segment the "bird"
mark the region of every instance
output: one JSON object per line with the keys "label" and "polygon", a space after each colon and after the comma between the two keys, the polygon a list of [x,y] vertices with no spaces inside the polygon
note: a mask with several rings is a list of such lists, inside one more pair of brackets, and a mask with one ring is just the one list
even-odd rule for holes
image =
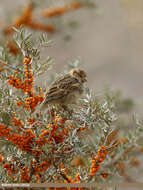
{"label": "bird", "polygon": [[84,90],[84,84],[87,80],[87,76],[85,71],[81,69],[77,68],[76,69],[72,69],[70,72],[59,78],[51,84],[51,85],[47,91],[45,99],[43,103],[44,108],[46,105],[53,104],[57,104],[62,106],[62,107],[66,106],[70,104],[76,104],[79,97],[83,94]]}

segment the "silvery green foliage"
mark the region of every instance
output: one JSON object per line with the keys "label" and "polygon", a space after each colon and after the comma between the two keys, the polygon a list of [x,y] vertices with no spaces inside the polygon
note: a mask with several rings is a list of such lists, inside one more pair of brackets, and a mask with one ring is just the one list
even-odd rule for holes
{"label": "silvery green foliage", "polygon": [[[53,156],[51,152],[53,146],[47,142],[43,147],[43,151],[44,153],[40,159],[43,160],[48,157],[52,159],[59,158],[56,164],[51,166],[41,174],[44,176],[44,182],[54,182],[53,175],[59,173],[59,179],[63,179],[57,166],[62,161],[70,171],[70,175],[73,176],[78,172],[82,174],[81,179],[84,182],[94,181],[99,182],[105,181],[100,174],[101,171],[106,171],[110,174],[106,181],[112,181],[115,177],[118,179],[120,175],[120,170],[114,163],[118,161],[125,162],[128,167],[129,161],[132,151],[135,151],[140,144],[142,144],[142,137],[143,133],[142,122],[134,115],[135,125],[136,126],[134,130],[128,130],[128,134],[124,134],[124,130],[122,135],[125,135],[126,143],[120,144],[111,151],[106,157],[106,158],[102,164],[100,169],[91,179],[88,175],[91,163],[90,159],[91,155],[97,156],[96,155],[100,145],[106,144],[107,137],[116,127],[116,122],[118,117],[116,107],[119,101],[119,99],[115,96],[113,92],[109,93],[108,91],[103,92],[100,96],[96,96],[89,88],[86,88],[83,97],[79,100],[77,105],[72,105],[69,107],[71,115],[66,111],[61,110],[58,106],[49,106],[46,112],[39,110],[38,112],[40,120],[40,128],[35,122],[31,127],[34,131],[36,138],[38,138],[41,131],[41,129],[46,129],[47,124],[53,122],[53,118],[49,113],[50,109],[55,109],[56,114],[66,119],[65,127],[71,124],[75,127],[69,130],[70,135],[62,142],[58,143],[54,142],[54,144],[57,148]],[[28,33],[22,26],[19,30],[15,29],[16,31],[14,38],[21,51],[16,57],[11,56],[5,48],[1,48],[1,55],[0,59],[6,62],[10,66],[0,74],[0,80],[1,85],[0,90],[0,98],[1,102],[0,107],[0,122],[6,125],[14,131],[12,132],[16,132],[11,120],[12,112],[16,112],[17,116],[25,123],[24,127],[26,130],[28,126],[27,122],[27,118],[34,116],[37,117],[37,112],[36,114],[17,106],[16,100],[22,100],[25,98],[25,94],[21,91],[10,87],[7,83],[8,76],[13,73],[13,68],[11,71],[10,67],[19,68],[21,72],[17,72],[16,76],[21,78],[21,81],[24,77],[24,67],[23,60],[24,56],[30,56],[32,60],[32,68],[34,75],[34,77],[39,75],[48,70],[53,60],[49,57],[44,61],[40,59],[40,52],[39,47],[49,43],[44,33],[37,41],[33,40],[33,36],[32,33]],[[14,165],[18,170],[19,166],[17,163],[25,164],[30,167],[30,161],[35,159],[33,155],[28,152],[21,151],[13,144],[4,138],[0,138],[1,153],[5,158],[3,162],[10,161],[14,158],[15,162]],[[79,155],[82,157],[85,163],[85,168],[78,167],[74,168],[71,164],[73,157]],[[1,182],[13,182],[11,178],[7,176],[4,168],[0,164],[0,178]],[[67,70],[79,66],[80,62],[78,58],[77,60],[69,64]],[[63,147],[73,147],[69,150],[70,156],[63,151]],[[19,173],[17,173],[16,183],[20,182]],[[36,92],[40,92],[40,88],[38,86],[34,86]],[[34,141],[32,149],[36,148],[36,144]],[[84,128],[83,133],[79,128]],[[32,180],[36,179],[33,176]],[[111,146],[107,147],[111,149]]]}

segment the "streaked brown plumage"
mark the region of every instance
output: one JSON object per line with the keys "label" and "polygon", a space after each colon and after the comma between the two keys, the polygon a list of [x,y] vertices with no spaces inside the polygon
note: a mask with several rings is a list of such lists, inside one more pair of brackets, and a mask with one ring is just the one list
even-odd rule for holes
{"label": "streaked brown plumage", "polygon": [[43,104],[44,106],[48,104],[58,104],[62,105],[75,104],[79,96],[83,93],[84,87],[83,83],[86,82],[86,74],[83,70],[79,69],[74,69],[69,72],[69,73],[58,79],[53,83],[52,84],[49,89],[46,96],[45,100]]}

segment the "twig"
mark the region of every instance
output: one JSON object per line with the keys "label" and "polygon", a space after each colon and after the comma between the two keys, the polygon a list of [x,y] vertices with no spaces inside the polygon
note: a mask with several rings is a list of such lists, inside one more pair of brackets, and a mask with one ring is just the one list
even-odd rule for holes
{"label": "twig", "polygon": [[12,69],[16,71],[19,71],[23,73],[23,71],[8,64],[6,64],[8,63],[2,60],[0,60],[0,66],[2,67],[6,66],[8,69]]}
{"label": "twig", "polygon": [[46,98],[46,95],[48,91],[47,89],[45,93],[44,94],[45,99],[44,97],[44,99],[39,106],[33,113],[35,114],[39,111],[40,111],[45,102]]}

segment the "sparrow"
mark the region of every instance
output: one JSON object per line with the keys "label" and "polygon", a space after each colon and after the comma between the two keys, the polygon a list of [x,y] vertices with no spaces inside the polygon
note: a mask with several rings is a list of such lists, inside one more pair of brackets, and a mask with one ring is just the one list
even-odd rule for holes
{"label": "sparrow", "polygon": [[52,83],[48,90],[46,94],[46,97],[43,104],[44,106],[50,104],[58,104],[62,106],[66,106],[69,104],[76,104],[79,97],[83,94],[84,90],[84,83],[87,81],[86,78],[87,77],[85,71],[84,71],[80,69],[72,69],[71,71],[58,79]]}

